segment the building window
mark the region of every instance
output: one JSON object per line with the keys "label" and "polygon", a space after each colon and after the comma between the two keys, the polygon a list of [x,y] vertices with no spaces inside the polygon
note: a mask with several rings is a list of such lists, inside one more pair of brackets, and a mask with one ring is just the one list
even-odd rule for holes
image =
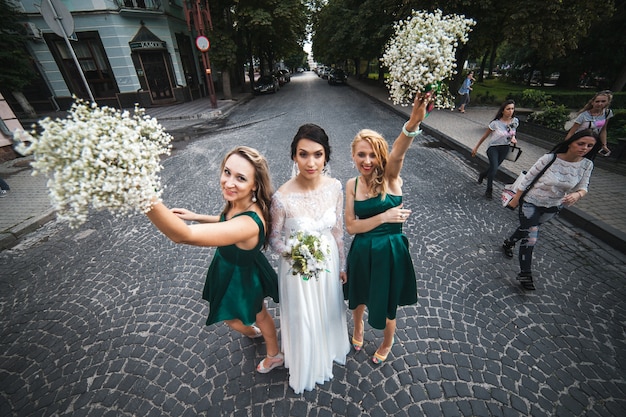
{"label": "building window", "polygon": [[[97,32],[84,32],[77,33],[78,41],[71,43],[81,69],[88,83],[94,98],[114,98],[119,91],[99,36]],[[71,92],[82,98],[88,98],[88,93],[65,41],[61,40],[56,36],[51,34],[47,39],[51,50],[60,67],[66,82]]]}

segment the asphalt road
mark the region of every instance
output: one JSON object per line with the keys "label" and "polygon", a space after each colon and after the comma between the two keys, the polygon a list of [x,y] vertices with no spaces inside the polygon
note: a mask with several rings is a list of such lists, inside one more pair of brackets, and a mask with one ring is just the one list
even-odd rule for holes
{"label": "asphalt road", "polygon": [[[626,262],[623,255],[558,218],[542,229],[534,263],[538,291],[525,293],[516,283],[517,262],[502,257],[500,243],[516,226],[516,214],[483,197],[484,187],[476,185],[476,173],[459,154],[424,136],[409,149],[403,172],[405,207],[414,210],[406,226],[418,280],[419,304],[399,309],[396,342],[387,362],[377,367],[369,361],[383,335],[366,327],[364,352],[350,354],[346,366],[335,365],[333,380],[299,396],[289,388],[287,371],[281,368],[263,376],[253,370],[265,352],[262,340],[250,340],[229,330],[224,324],[204,326],[208,308],[200,295],[213,250],[177,245],[160,235],[144,216],[115,217],[103,212],[95,213],[76,231],[57,221],[50,222],[10,250],[0,251],[0,415],[5,416],[614,416],[626,415]],[[216,214],[224,206],[218,187],[219,164],[226,151],[241,143],[258,149],[269,159],[275,188],[291,176],[289,143],[301,123],[317,123],[326,129],[332,143],[331,170],[343,183],[357,172],[351,164],[349,145],[355,133],[365,126],[379,131],[392,142],[405,120],[351,88],[330,85],[311,74],[297,76],[275,95],[258,96],[238,108],[212,132],[188,143],[180,142],[164,164],[165,204]],[[279,310],[270,300],[269,307],[280,330]]]}

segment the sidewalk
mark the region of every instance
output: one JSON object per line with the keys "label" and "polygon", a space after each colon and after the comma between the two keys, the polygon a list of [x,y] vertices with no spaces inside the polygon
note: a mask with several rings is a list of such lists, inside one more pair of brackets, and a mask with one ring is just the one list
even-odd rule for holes
{"label": "sidewalk", "polygon": [[[626,212],[622,203],[626,200],[626,178],[621,174],[595,166],[590,181],[589,194],[574,206],[563,210],[560,215],[579,228],[584,230],[626,254]],[[448,110],[434,110],[423,123],[424,132],[445,143],[465,156],[468,160],[477,162],[481,170],[489,164],[486,155],[486,145],[482,144],[476,159],[471,159],[471,151],[487,128],[497,111],[497,107],[475,107],[470,104],[464,114]],[[523,135],[518,135],[518,145],[523,151],[518,162],[504,161],[497,179],[505,183],[512,183],[522,170],[528,170],[539,157],[546,153],[549,149],[528,142]],[[386,88],[371,82],[364,82],[351,78],[348,82],[350,86],[391,107],[398,113],[408,117],[411,108],[395,105],[389,100]],[[499,196],[494,195],[494,204],[499,204]],[[599,155],[596,159],[603,158]]]}
{"label": "sidewalk", "polygon": [[[33,176],[30,164],[33,156],[29,156],[0,163],[0,175],[10,186],[11,190],[6,196],[0,199],[0,251],[14,246],[21,237],[35,230],[56,217],[54,208],[51,203],[46,185],[47,178],[43,176]],[[216,109],[212,108],[208,98],[175,105],[146,109],[147,114],[158,119],[175,140],[188,140],[190,136],[190,128],[195,136],[203,133],[201,129],[192,129],[194,125],[204,124],[208,120],[225,116],[238,105],[250,99],[252,94],[240,94],[234,94],[233,100],[218,100]],[[65,115],[64,111],[46,116],[63,118]],[[23,126],[29,126],[36,121],[24,121]]]}
{"label": "sidewalk", "polygon": [[[10,193],[0,201],[0,250],[13,246],[20,237],[34,230],[55,217],[46,189],[46,178],[39,176],[32,176],[28,157],[0,164],[0,176],[8,182],[11,187]],[[564,210],[561,215],[576,226],[592,234],[622,252],[626,254],[626,210],[622,207],[626,197],[626,182],[624,176],[596,166],[592,175],[589,194],[575,206]],[[482,146],[476,159],[470,158],[471,150],[483,133],[497,111],[495,107],[474,107],[470,105],[464,114],[447,110],[434,110],[422,125],[425,132],[445,143],[482,167],[487,166],[486,145]],[[146,113],[155,118],[178,140],[187,140],[191,129],[196,135],[203,132],[192,128],[210,119],[224,117],[239,104],[246,102],[253,95],[240,93],[231,100],[218,100],[217,109],[211,108],[209,99],[202,99],[176,105],[146,109]],[[498,179],[506,183],[513,182],[520,171],[528,169],[547,149],[527,142],[521,134],[519,144],[524,151],[517,162],[504,161]],[[386,88],[374,83],[363,82],[350,78],[348,85],[387,105],[400,114],[408,115],[411,108],[395,105],[389,100]],[[496,196],[494,204],[499,204]]]}

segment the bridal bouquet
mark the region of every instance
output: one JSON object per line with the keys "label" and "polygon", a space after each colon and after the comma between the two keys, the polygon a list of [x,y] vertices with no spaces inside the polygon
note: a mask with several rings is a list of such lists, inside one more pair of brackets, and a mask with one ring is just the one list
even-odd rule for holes
{"label": "bridal bouquet", "polygon": [[459,42],[466,43],[468,39],[468,34],[475,22],[471,19],[467,19],[462,15],[442,15],[441,10],[436,10],[433,14],[422,11],[413,11],[411,16],[394,24],[395,33],[387,44],[381,61],[389,70],[389,76],[386,83],[390,91],[390,96],[394,103],[405,105],[411,102],[416,93],[432,90],[436,90],[435,106],[439,108],[454,108],[454,103],[445,80],[450,78],[456,71],[456,63],[455,52]]}
{"label": "bridal bouquet", "polygon": [[318,233],[314,232],[305,232],[300,231],[292,233],[286,244],[292,249],[283,252],[283,256],[288,259],[291,264],[292,274],[301,276],[304,281],[308,280],[313,277],[318,279],[320,273],[324,271],[329,272],[325,267],[325,263],[326,255],[330,254],[330,246],[326,238]]}
{"label": "bridal bouquet", "polygon": [[[133,113],[108,107],[98,107],[96,103],[89,103],[77,98],[66,119],[45,118],[38,123],[42,131],[39,135],[35,132],[16,131],[14,138],[18,144],[17,149],[21,154],[34,154],[33,174],[49,174],[48,186],[51,197],[60,219],[69,222],[73,228],[85,222],[91,206],[97,210],[106,209],[117,215],[137,211],[150,211],[153,199],[158,199],[162,193],[159,173],[162,169],[160,155],[169,155],[171,137],[155,119],[145,115],[145,110],[136,106]],[[31,142],[28,147],[23,142]]]}

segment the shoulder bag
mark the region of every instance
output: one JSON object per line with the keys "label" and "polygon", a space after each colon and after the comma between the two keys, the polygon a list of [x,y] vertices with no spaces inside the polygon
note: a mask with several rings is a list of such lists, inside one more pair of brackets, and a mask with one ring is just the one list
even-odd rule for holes
{"label": "shoulder bag", "polygon": [[[517,178],[516,181],[512,184],[505,185],[503,189],[501,198],[503,207],[510,208],[508,209],[514,210],[514,208],[509,206],[510,202],[515,195],[518,186],[524,178],[527,172],[523,171]],[[520,204],[526,194],[534,185],[541,176],[546,172],[549,167],[553,164],[557,157],[556,152],[550,162],[546,165],[524,190],[520,198]]]}

